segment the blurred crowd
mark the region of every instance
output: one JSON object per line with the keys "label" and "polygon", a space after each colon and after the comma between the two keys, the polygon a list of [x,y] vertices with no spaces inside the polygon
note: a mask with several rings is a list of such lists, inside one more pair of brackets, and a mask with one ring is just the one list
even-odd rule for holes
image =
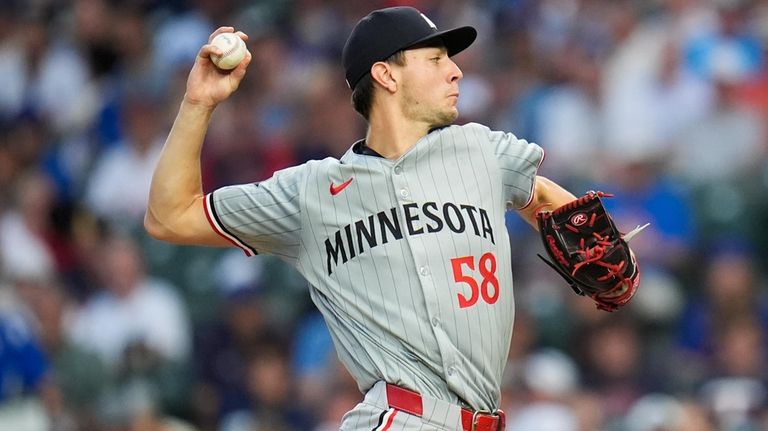
{"label": "blurred crowd", "polygon": [[540,144],[548,154],[540,172],[579,194],[594,188],[615,194],[606,203],[624,232],[649,221],[651,226],[632,242],[642,269],[642,287],[630,305],[616,314],[597,311],[589,299],[577,297],[535,254],[542,251],[538,237],[514,212],[509,214],[517,313],[502,397],[510,431],[754,431],[768,429],[768,301],[766,295],[768,248],[768,0],[132,0],[0,0],[0,431],[336,430],[342,415],[362,398],[355,384],[339,364],[324,324],[308,298],[306,282],[282,261],[265,255],[247,259],[240,251],[168,245],[148,238],[141,227],[152,170],[183,94],[186,77],[199,48],[217,26],[232,25],[248,34],[253,61],[238,92],[215,112],[202,156],[205,189],[268,178],[275,170],[312,159],[340,155],[365,132],[365,123],[352,110],[340,63],[340,50],[353,24],[373,8],[405,4],[418,7],[442,28],[470,23],[480,30],[478,42],[455,59],[463,71],[459,122],[477,121]]}

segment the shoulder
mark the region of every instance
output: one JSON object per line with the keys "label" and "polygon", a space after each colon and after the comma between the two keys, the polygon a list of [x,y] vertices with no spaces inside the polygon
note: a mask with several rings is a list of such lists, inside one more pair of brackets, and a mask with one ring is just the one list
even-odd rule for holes
{"label": "shoulder", "polygon": [[479,145],[483,147],[494,148],[500,145],[505,145],[517,143],[528,143],[519,139],[513,134],[509,132],[495,130],[485,125],[478,123],[467,123],[462,125],[453,125],[444,127],[433,131],[434,139],[439,140],[444,144],[450,142],[456,145],[466,144],[472,146]]}
{"label": "shoulder", "polygon": [[299,176],[330,169],[341,164],[341,160],[331,157],[327,157],[323,159],[313,159],[300,164],[285,168],[275,172],[272,176]]}
{"label": "shoulder", "polygon": [[327,157],[323,159],[313,160],[309,161],[304,164],[305,169],[314,170],[319,170],[332,168],[337,166],[342,163],[341,160],[333,157]]}
{"label": "shoulder", "polygon": [[278,185],[283,188],[291,189],[296,193],[300,193],[304,188],[306,184],[313,181],[317,178],[326,176],[327,172],[332,171],[341,164],[340,160],[330,157],[322,159],[310,160],[299,165],[283,169],[274,173],[271,179],[274,187]]}
{"label": "shoulder", "polygon": [[430,135],[436,135],[455,134],[461,134],[469,132],[481,132],[490,130],[488,127],[478,123],[471,123],[459,124],[453,124],[433,129],[430,131]]}
{"label": "shoulder", "polygon": [[443,135],[443,136],[448,135],[461,136],[467,139],[472,139],[476,140],[481,139],[496,140],[504,136],[515,138],[513,134],[507,132],[494,130],[487,125],[471,122],[459,125],[452,125],[440,128],[433,131],[436,136]]}
{"label": "shoulder", "polygon": [[457,127],[462,128],[468,130],[479,131],[490,132],[491,128],[483,124],[474,122],[470,122],[462,125],[456,126]]}

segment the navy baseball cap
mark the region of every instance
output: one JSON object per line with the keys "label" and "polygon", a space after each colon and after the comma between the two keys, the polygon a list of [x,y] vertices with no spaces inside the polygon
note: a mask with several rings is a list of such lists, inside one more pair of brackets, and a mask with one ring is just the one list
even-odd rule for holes
{"label": "navy baseball cap", "polygon": [[378,61],[382,61],[399,51],[418,44],[436,39],[441,40],[448,52],[448,56],[453,56],[470,46],[476,38],[478,32],[472,27],[466,26],[440,32],[434,23],[415,8],[402,6],[376,10],[360,20],[353,29],[343,49],[342,60],[348,86],[353,89],[362,77],[369,73],[372,65]]}

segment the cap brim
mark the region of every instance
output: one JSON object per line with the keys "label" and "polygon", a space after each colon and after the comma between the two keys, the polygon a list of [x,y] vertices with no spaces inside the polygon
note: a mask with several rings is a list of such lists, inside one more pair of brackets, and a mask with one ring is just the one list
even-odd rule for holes
{"label": "cap brim", "polygon": [[465,26],[436,33],[417,41],[409,46],[414,46],[437,39],[441,40],[446,48],[449,56],[455,55],[469,47],[475,40],[477,36],[477,32],[476,29],[470,26]]}

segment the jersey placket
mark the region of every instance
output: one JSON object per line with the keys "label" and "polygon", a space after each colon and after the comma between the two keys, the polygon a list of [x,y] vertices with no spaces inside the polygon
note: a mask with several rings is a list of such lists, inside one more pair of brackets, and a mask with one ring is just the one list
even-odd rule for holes
{"label": "jersey placket", "polygon": [[[428,264],[428,250],[424,241],[437,241],[437,239],[422,235],[412,236],[408,234],[404,237],[413,260],[413,264],[417,271],[418,279],[425,300],[427,317],[432,329],[440,354],[440,358],[443,368],[443,378],[448,382],[449,386],[460,385],[456,380],[459,376],[456,370],[455,348],[443,326],[444,322],[441,317],[438,295],[445,292],[439,291],[432,273],[433,269]],[[418,160],[417,154],[415,150],[399,160],[392,168],[391,179],[400,208],[409,203],[422,203],[423,199],[417,199],[419,191],[413,189],[413,185],[418,184],[417,176],[420,167],[415,162],[411,163],[411,158]],[[404,221],[406,214],[401,214]]]}

